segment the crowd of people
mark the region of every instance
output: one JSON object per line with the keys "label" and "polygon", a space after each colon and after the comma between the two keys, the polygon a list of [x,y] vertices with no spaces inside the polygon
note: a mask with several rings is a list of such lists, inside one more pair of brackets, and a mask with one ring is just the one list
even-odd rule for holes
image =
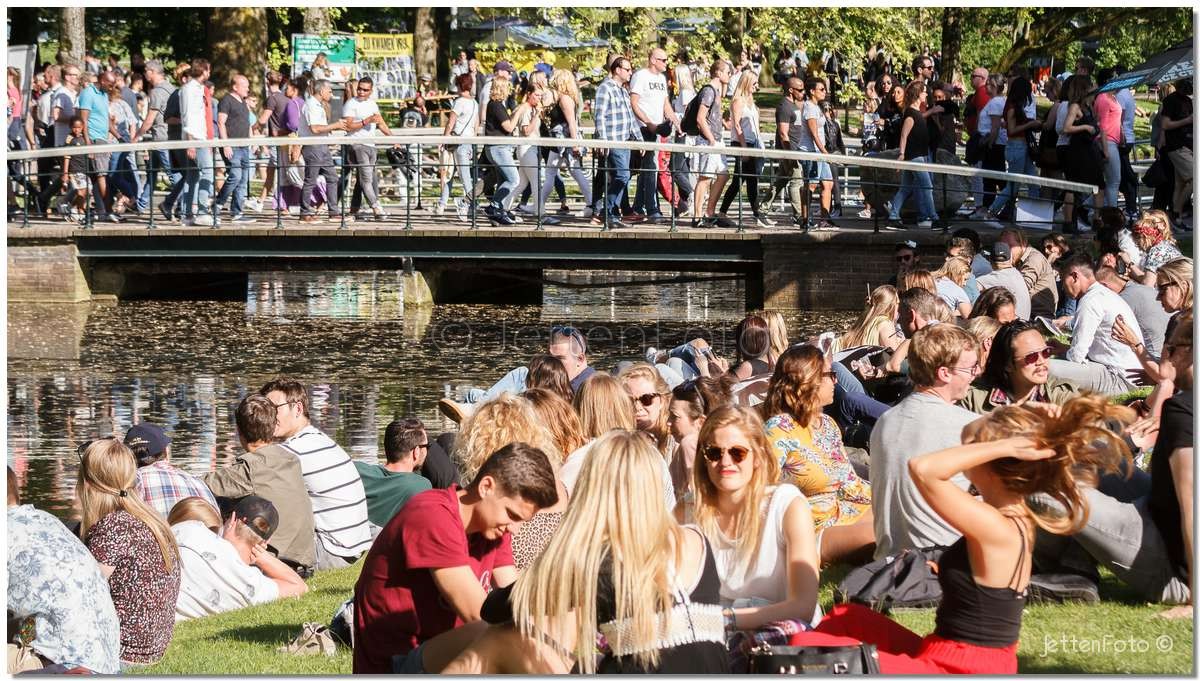
{"label": "crowd of people", "polygon": [[[384,155],[372,136],[393,134],[376,100],[370,77],[345,82],[340,110],[334,107],[334,85],[321,65],[298,74],[267,71],[261,97],[241,74],[218,86],[229,93],[217,101],[207,60],[184,61],[169,74],[159,60],[134,59],[128,72],[116,66],[47,65],[36,74],[33,99],[23,108],[18,69],[9,68],[9,147],[42,148],[138,141],[249,139],[252,135],[326,137],[341,150],[335,159],[328,145],[234,146],[151,152],[142,160],[129,152],[40,159],[35,179],[12,162],[9,174],[24,186],[29,211],[79,220],[91,203],[97,221],[157,210],[161,220],[208,226],[220,212],[231,223],[252,222],[262,209],[298,210],[301,222],[312,222],[321,203],[338,218],[353,179],[348,211],[361,219],[388,219],[380,199],[380,176],[391,172],[405,193],[420,173],[413,157],[432,151],[424,167],[436,175],[441,194],[429,209],[438,216],[452,206],[459,219],[508,226],[535,215],[541,224],[557,224],[572,211],[560,171],[574,178],[583,202],[579,218],[610,227],[664,221],[668,212],[691,227],[777,226],[770,216],[776,200],[790,202],[789,225],[817,231],[834,230],[842,209],[836,167],[825,161],[765,163],[759,158],[727,155],[733,148],[772,148],[830,154],[847,152],[833,103],[849,76],[833,54],[810,60],[802,44],[780,56],[772,76],[784,94],[774,113],[775,139],[764,133],[756,95],[765,76],[761,44],[741,51],[736,63],[653,48],[637,66],[630,55],[610,53],[598,84],[576,71],[542,62],[520,75],[509,61],[498,60],[489,72],[464,49],[454,63],[443,135],[505,138],[486,145],[392,146]],[[1130,162],[1138,106],[1130,89],[1098,94],[1097,87],[1123,73],[1121,68],[1101,69],[1084,56],[1064,81],[1018,66],[1001,75],[979,66],[971,71],[970,91],[947,77],[938,78],[938,55],[927,51],[913,58],[909,75],[878,51],[863,70],[862,153],[914,162],[955,163],[961,148],[966,163],[978,168],[1095,184],[1095,195],[1052,192],[1059,222],[1069,234],[1099,228],[1098,208],[1123,206],[1128,223],[1139,214],[1138,178]],[[1192,106],[1190,78],[1165,86],[1150,141],[1159,157],[1150,175],[1155,189],[1152,207],[1166,211],[1176,229],[1191,228]],[[902,230],[905,202],[915,199],[917,228],[943,228],[953,216],[935,204],[930,173],[904,170],[886,216],[888,228]],[[1038,187],[972,177],[971,200],[961,217],[1011,221],[1021,198],[1039,198]],[[692,146],[695,153],[582,148],[569,141],[582,138],[584,113],[591,115],[597,139],[615,142],[672,142]],[[427,76],[421,90],[400,114],[398,128],[428,124]],[[1050,97],[1052,107],[1039,118],[1034,94]],[[167,188],[156,208],[149,203],[160,178]],[[749,211],[729,211],[744,189]],[[562,146],[536,146],[531,139],[562,138]],[[257,198],[249,191],[252,176],[262,182]],[[557,192],[559,209],[546,210],[551,192]],[[452,202],[456,178],[462,194]],[[858,216],[872,217],[869,205]]]}
{"label": "crowd of people", "polygon": [[[896,244],[896,280],[873,290],[855,324],[808,339],[791,337],[779,312],[751,312],[735,327],[733,356],[723,358],[703,337],[600,368],[589,366],[588,334],[570,325],[550,328],[545,351],[460,403],[444,399],[438,406],[458,427],[440,433],[414,418],[396,418],[383,433],[384,462],[357,461],[310,420],[310,391],[293,378],[274,379],[236,405],[240,451],[230,465],[196,476],[171,464],[169,435],[149,421],[78,447],[77,519],[63,521],[19,501],[19,483],[10,467],[8,512],[10,668],[114,673],[161,659],[177,622],[306,593],[312,573],[362,563],[357,582],[340,613],[356,672],[627,672],[714,673],[745,670],[761,644],[817,645],[850,639],[878,645],[883,672],[1014,673],[1023,606],[1030,601],[1100,601],[1099,568],[1104,567],[1148,603],[1178,605],[1163,616],[1191,616],[1193,263],[1175,248],[1167,215],[1148,211],[1128,230],[1119,209],[1106,208],[1095,257],[1052,234],[1035,247],[1019,229],[1005,230],[986,248],[969,228],[950,235],[943,254],[921,253],[915,241]],[[934,632],[922,637],[856,604],[823,609],[817,594],[823,570],[935,549],[941,593]]]}

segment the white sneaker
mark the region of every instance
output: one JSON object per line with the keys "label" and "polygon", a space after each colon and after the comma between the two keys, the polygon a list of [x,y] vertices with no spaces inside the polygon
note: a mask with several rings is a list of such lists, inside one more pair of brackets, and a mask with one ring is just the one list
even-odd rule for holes
{"label": "white sneaker", "polygon": [[929,220],[921,220],[917,222],[917,227],[923,229],[927,229],[932,228],[933,222]]}
{"label": "white sneaker", "polygon": [[441,215],[444,213],[446,206],[445,204],[439,201],[435,206],[432,212],[435,215]]}
{"label": "white sneaker", "polygon": [[263,205],[261,201],[255,198],[247,198],[243,205],[245,211],[261,212],[263,209]]}
{"label": "white sneaker", "polygon": [[864,219],[872,219],[872,212],[870,208],[865,208],[858,213],[858,217]]}
{"label": "white sneaker", "polygon": [[644,355],[646,362],[652,364],[652,365],[657,364],[658,354],[658,350],[652,346],[647,348]]}
{"label": "white sneaker", "polygon": [[777,224],[773,221],[764,217],[760,217],[755,219],[755,223],[758,228],[764,228],[762,229],[773,227]]}
{"label": "white sneaker", "polygon": [[211,214],[197,214],[192,221],[192,225],[209,226],[214,226],[214,220]]}

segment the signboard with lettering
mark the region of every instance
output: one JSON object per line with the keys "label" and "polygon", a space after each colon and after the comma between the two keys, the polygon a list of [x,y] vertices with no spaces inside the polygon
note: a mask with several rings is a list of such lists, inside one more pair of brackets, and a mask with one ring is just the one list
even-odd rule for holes
{"label": "signboard with lettering", "polygon": [[330,65],[328,79],[335,82],[343,83],[353,76],[355,67],[355,36],[347,34],[332,34],[325,36],[310,34],[292,34],[292,68],[294,75],[310,69],[318,54],[324,53]]}
{"label": "signboard with lettering", "polygon": [[412,33],[355,33],[357,55],[356,70],[356,77],[368,76],[374,81],[375,97],[380,101],[390,101],[406,99],[414,96],[416,92],[416,77],[414,65],[414,42]]}

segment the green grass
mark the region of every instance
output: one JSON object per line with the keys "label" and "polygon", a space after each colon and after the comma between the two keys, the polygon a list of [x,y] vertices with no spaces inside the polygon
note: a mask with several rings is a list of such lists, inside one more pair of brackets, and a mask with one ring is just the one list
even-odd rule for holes
{"label": "green grass", "polygon": [[[1169,607],[1146,604],[1108,572],[1102,572],[1101,594],[1104,602],[1098,605],[1030,605],[1025,609],[1018,660],[1021,673],[1087,673],[1192,674],[1193,625],[1190,619],[1169,621],[1155,616]],[[361,564],[338,571],[320,573],[309,582],[311,591],[305,596],[178,624],[170,647],[161,662],[132,672],[150,675],[180,674],[197,675],[321,675],[350,674],[352,663],[350,651],[342,646],[334,657],[314,656],[302,657],[276,652],[276,648],[296,636],[306,621],[328,624],[339,604],[351,597]],[[909,610],[892,614],[898,622],[921,634],[933,631],[934,610]],[[826,611],[831,607],[833,588],[849,570],[834,567],[824,572],[819,600]]]}

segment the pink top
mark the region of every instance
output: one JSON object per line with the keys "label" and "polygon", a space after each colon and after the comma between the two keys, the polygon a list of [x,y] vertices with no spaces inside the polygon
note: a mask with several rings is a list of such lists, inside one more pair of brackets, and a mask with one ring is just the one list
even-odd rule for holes
{"label": "pink top", "polygon": [[1121,120],[1122,110],[1120,105],[1112,94],[1107,92],[1097,95],[1094,108],[1095,113],[1100,129],[1109,141],[1120,144],[1121,140]]}
{"label": "pink top", "polygon": [[8,90],[9,105],[12,109],[11,115],[14,119],[22,116],[23,108],[23,99],[20,90],[9,85]]}

